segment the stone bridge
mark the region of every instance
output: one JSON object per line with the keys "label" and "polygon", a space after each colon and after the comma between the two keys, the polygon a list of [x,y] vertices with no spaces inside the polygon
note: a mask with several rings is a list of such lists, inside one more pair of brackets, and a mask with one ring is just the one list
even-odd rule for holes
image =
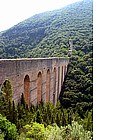
{"label": "stone bridge", "polygon": [[69,63],[69,58],[25,58],[23,59],[0,59],[0,86],[8,79],[11,81],[13,90],[13,100],[15,101],[16,105],[20,100],[22,93],[24,94],[24,97],[27,104],[30,105],[32,104],[35,105],[41,101],[41,99],[45,102],[53,102],[54,105],[56,105],[63,83],[65,75],[66,75],[68,63]]}

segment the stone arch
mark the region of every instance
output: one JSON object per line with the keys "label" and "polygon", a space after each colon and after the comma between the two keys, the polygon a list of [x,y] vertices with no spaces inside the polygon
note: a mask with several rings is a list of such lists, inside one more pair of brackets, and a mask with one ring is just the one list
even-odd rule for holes
{"label": "stone arch", "polygon": [[64,77],[66,74],[66,70],[67,72],[66,64],[64,67]]}
{"label": "stone arch", "polygon": [[6,82],[9,80],[7,79],[4,81],[3,82],[0,86],[0,90],[1,90],[3,89],[1,88],[6,86]]}
{"label": "stone arch", "polygon": [[[3,92],[3,94],[4,94],[6,100],[10,99],[12,102],[12,98],[13,94],[11,81],[8,79],[6,79],[2,84],[0,88],[0,91],[4,91]],[[1,95],[2,93],[2,92],[1,92],[0,93]]]}
{"label": "stone arch", "polygon": [[26,104],[28,104],[29,107],[30,103],[30,79],[29,75],[26,75],[24,79],[24,96]]}
{"label": "stone arch", "polygon": [[60,67],[58,67],[58,83],[57,87],[58,85],[57,90],[58,90],[57,95],[57,100],[58,100],[60,92]]}
{"label": "stone arch", "polygon": [[63,84],[63,79],[64,77],[63,72],[64,70],[62,65],[62,69],[61,73],[62,71],[61,76],[61,87]]}
{"label": "stone arch", "polygon": [[55,106],[55,97],[57,93],[56,92],[56,68],[54,68],[53,73],[54,78],[53,79],[54,83],[53,81],[53,103]]}
{"label": "stone arch", "polygon": [[50,100],[50,70],[48,68],[47,72],[46,83],[46,102],[49,102]]}
{"label": "stone arch", "polygon": [[42,96],[41,98],[42,90],[42,73],[40,71],[37,76],[37,103],[39,104],[41,100]]}

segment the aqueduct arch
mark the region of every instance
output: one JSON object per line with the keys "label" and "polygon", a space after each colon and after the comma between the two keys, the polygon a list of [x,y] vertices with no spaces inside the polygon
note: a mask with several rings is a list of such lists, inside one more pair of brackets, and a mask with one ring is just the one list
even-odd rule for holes
{"label": "aqueduct arch", "polygon": [[28,75],[26,75],[24,79],[24,95],[25,101],[29,106],[30,104],[30,79]]}
{"label": "aqueduct arch", "polygon": [[37,99],[38,105],[40,103],[42,96],[42,75],[40,71],[37,76]]}
{"label": "aqueduct arch", "polygon": [[49,102],[50,100],[49,101],[50,97],[50,70],[48,68],[47,72],[46,81],[46,102]]}
{"label": "aqueduct arch", "polygon": [[35,105],[41,101],[41,98],[43,98],[43,101],[47,102],[51,102],[55,104],[56,104],[62,87],[66,71],[67,71],[67,66],[69,62],[69,58],[27,58],[23,59],[0,59],[0,87],[7,78],[11,81],[13,89],[13,100],[17,103],[19,102],[22,94],[23,92],[25,100],[28,105],[33,104]]}
{"label": "aqueduct arch", "polygon": [[[6,100],[8,101],[8,97],[11,101],[12,97],[12,89],[10,81],[7,79],[3,82],[3,83],[1,87],[2,90]],[[8,86],[9,89],[8,90],[6,89]],[[0,94],[1,94],[1,93],[0,92]]]}
{"label": "aqueduct arch", "polygon": [[53,103],[55,106],[55,97],[57,96],[56,93],[57,95],[56,90],[56,68],[54,68],[53,73],[54,78],[53,81],[53,85],[54,83],[53,88]]}
{"label": "aqueduct arch", "polygon": [[61,81],[60,77],[61,73],[60,72],[60,67],[58,67],[58,83],[57,87],[58,85],[57,90],[58,88],[57,92],[58,90],[57,95],[57,99],[58,101],[60,90],[60,81],[61,83],[60,79]]}
{"label": "aqueduct arch", "polygon": [[64,72],[64,69],[62,65],[61,77],[61,87],[63,83]]}
{"label": "aqueduct arch", "polygon": [[[6,84],[8,80],[7,78],[2,84],[1,88],[5,87],[4,88],[6,87]],[[6,92],[5,90],[4,92]]]}

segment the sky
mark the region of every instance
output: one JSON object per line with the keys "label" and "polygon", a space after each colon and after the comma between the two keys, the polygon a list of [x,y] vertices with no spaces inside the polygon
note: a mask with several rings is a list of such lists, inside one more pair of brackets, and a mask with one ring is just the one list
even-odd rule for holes
{"label": "sky", "polygon": [[93,106],[93,120],[94,136],[94,140],[140,140],[140,1],[138,0],[93,0],[93,14],[94,12],[93,19],[93,80],[93,99],[94,97]]}
{"label": "sky", "polygon": [[0,31],[3,31],[9,28],[26,19],[36,14],[47,11],[50,11],[61,8],[67,5],[82,0],[0,0]]}

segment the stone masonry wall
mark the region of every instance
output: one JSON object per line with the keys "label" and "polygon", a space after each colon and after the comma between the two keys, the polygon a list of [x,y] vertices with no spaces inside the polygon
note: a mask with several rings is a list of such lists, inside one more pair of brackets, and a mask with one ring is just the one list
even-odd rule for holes
{"label": "stone masonry wall", "polygon": [[[0,88],[6,79],[10,79],[13,89],[13,100],[17,103],[19,102],[22,93],[25,94],[24,97],[28,98],[29,102],[28,104],[37,104],[37,100],[39,102],[42,98],[44,102],[50,101],[56,104],[59,96],[64,79],[67,70],[67,66],[69,62],[69,58],[30,58],[26,59],[0,59]],[[29,83],[24,77],[28,77]],[[41,98],[39,97],[39,93],[41,93]]]}

